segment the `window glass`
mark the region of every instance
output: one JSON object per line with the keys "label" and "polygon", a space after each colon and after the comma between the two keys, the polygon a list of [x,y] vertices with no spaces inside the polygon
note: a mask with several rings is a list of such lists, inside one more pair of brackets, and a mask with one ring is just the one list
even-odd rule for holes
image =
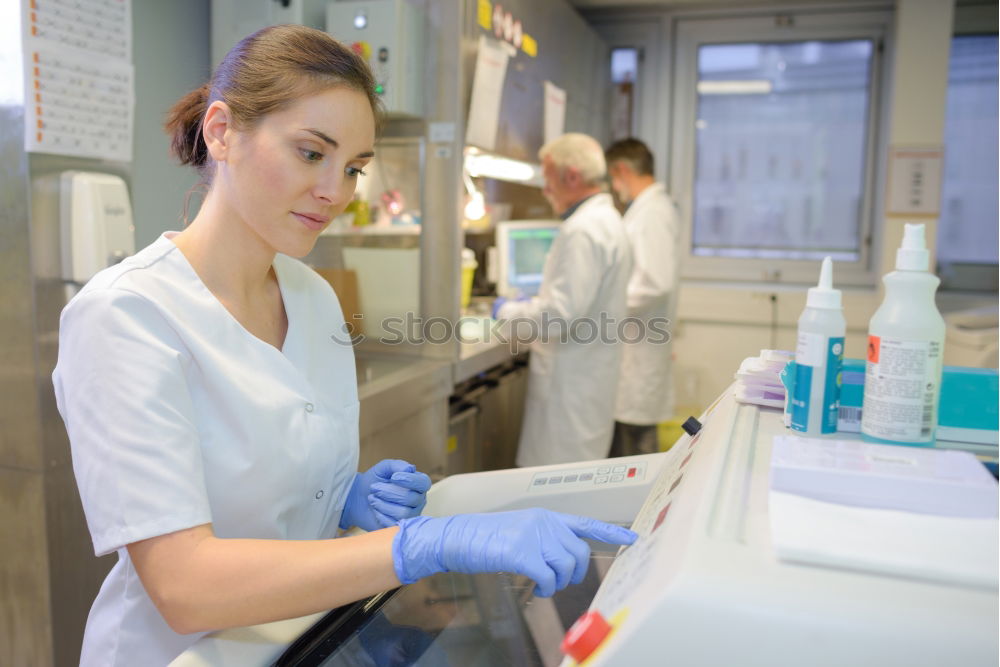
{"label": "window glass", "polygon": [[634,48],[616,48],[611,50],[611,74],[613,83],[635,82],[637,77],[638,61],[638,51]]}
{"label": "window glass", "polygon": [[702,44],[698,49],[698,69],[692,253],[697,256],[779,259],[814,259],[829,255],[842,262],[860,259],[873,47],[871,39],[759,43]]}
{"label": "window glass", "polygon": [[950,60],[944,137],[945,143],[941,212],[938,230],[938,260],[946,279],[951,271],[950,264],[990,264],[996,266],[998,260],[998,35],[969,35],[953,37]]}

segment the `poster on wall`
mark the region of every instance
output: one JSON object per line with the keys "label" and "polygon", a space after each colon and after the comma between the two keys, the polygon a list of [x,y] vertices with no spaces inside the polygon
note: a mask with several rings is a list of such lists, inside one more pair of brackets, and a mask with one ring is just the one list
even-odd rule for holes
{"label": "poster on wall", "polygon": [[46,153],[122,161],[131,161],[134,108],[134,70],[131,60],[131,0],[21,0],[21,13],[25,98],[25,148],[27,152]]}
{"label": "poster on wall", "polygon": [[544,85],[544,142],[547,143],[564,134],[566,108],[566,91],[550,82],[545,80]]}
{"label": "poster on wall", "polygon": [[471,96],[466,137],[466,143],[491,151],[495,149],[499,123],[501,99],[509,58],[507,51],[498,43],[480,36]]}

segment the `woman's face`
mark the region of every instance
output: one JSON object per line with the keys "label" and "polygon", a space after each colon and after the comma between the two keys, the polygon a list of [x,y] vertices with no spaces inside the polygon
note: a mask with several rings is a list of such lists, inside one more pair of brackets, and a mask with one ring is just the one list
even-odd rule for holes
{"label": "woman's face", "polygon": [[299,258],[309,253],[320,233],[351,201],[360,175],[374,154],[374,116],[366,94],[344,87],[336,87],[301,99],[285,108],[264,117],[248,132],[235,131],[223,168],[218,175],[230,205],[246,225],[277,252]]}

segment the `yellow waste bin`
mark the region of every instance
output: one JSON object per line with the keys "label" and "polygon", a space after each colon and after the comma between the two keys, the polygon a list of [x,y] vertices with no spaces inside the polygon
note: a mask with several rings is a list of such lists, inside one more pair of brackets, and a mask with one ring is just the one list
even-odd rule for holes
{"label": "yellow waste bin", "polygon": [[478,263],[476,260],[474,250],[467,248],[463,248],[462,253],[461,280],[461,294],[460,305],[462,309],[466,309],[470,302],[474,276]]}

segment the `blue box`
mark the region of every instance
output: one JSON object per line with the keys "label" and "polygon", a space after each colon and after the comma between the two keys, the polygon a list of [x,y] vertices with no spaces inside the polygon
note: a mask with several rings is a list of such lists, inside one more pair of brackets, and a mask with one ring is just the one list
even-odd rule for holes
{"label": "blue box", "polygon": [[[937,439],[978,444],[998,444],[1000,432],[1000,377],[997,370],[944,365],[938,415]],[[842,380],[838,432],[859,432],[860,428],[865,372],[865,360],[844,358],[842,370]]]}

